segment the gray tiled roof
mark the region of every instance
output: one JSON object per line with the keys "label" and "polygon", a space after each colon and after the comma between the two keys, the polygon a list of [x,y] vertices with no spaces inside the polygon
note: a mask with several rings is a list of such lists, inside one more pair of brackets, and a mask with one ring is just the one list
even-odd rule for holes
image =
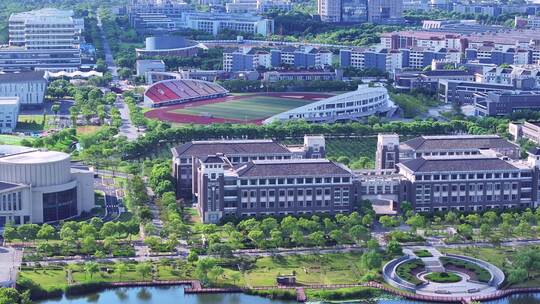
{"label": "gray tiled roof", "polygon": [[219,153],[226,155],[230,155],[259,154],[287,153],[291,152],[284,146],[271,140],[246,140],[240,141],[237,140],[233,141],[216,141],[194,142],[190,142],[174,148],[172,150],[174,156],[194,156],[198,157],[218,154]]}
{"label": "gray tiled roof", "polygon": [[350,171],[340,165],[328,160],[324,159],[315,160],[311,159],[305,160],[279,161],[256,161],[237,166],[236,171],[239,177],[254,177],[277,176],[311,176],[318,177],[326,175],[353,175]]}
{"label": "gray tiled roof", "polygon": [[467,171],[471,172],[478,171],[513,170],[519,169],[508,162],[498,158],[453,158],[431,159],[417,158],[400,163],[399,165],[405,167],[414,172],[460,172]]}
{"label": "gray tiled roof", "polygon": [[428,150],[453,150],[476,149],[505,148],[515,149],[517,146],[503,138],[491,135],[482,135],[474,136],[468,135],[466,136],[424,136],[415,138],[402,143],[407,146],[408,146],[416,151]]}
{"label": "gray tiled roof", "polygon": [[0,82],[17,82],[36,81],[45,80],[43,71],[30,71],[26,72],[10,73],[0,74]]}

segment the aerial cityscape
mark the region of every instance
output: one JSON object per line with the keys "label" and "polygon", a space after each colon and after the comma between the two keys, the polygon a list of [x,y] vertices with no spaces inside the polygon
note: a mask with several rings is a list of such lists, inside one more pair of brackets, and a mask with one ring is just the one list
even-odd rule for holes
{"label": "aerial cityscape", "polygon": [[309,303],[415,304],[428,303],[487,304],[540,304],[540,1],[531,0],[1,0],[0,9],[0,304],[150,304],[173,303],[200,304],[276,304]]}

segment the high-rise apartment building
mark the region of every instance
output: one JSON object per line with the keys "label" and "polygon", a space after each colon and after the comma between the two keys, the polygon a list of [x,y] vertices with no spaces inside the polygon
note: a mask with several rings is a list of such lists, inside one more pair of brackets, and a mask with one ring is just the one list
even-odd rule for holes
{"label": "high-rise apartment building", "polygon": [[325,22],[341,22],[341,0],[318,0],[318,13],[321,17],[321,20]]}

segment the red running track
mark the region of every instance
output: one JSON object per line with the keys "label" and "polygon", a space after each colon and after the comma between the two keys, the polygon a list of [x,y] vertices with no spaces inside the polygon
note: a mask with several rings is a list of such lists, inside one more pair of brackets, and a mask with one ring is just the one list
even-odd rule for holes
{"label": "red running track", "polygon": [[186,103],[154,109],[147,112],[143,115],[148,118],[175,123],[190,124],[188,123],[199,124],[228,123],[240,123],[261,124],[262,120],[261,119],[253,120],[230,119],[215,117],[207,117],[195,115],[176,113],[171,111],[178,109],[183,109],[187,107],[192,107],[244,99],[259,96],[267,96],[283,98],[288,98],[291,96],[302,96],[302,99],[314,101],[334,96],[330,94],[320,93],[279,92],[273,92],[271,93],[257,93],[239,96],[230,96]]}

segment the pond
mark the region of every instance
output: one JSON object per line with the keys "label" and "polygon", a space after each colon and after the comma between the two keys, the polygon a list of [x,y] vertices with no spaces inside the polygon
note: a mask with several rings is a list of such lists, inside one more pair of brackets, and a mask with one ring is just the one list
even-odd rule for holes
{"label": "pond", "polygon": [[[133,287],[127,288],[111,289],[82,296],[72,297],[66,298],[45,300],[36,302],[36,304],[235,304],[239,303],[258,304],[287,304],[298,303],[295,301],[275,300],[242,294],[193,294],[185,295],[182,286],[167,286],[165,287]],[[540,304],[540,293],[515,295],[504,299],[488,302],[486,304]],[[399,299],[375,299],[371,300],[352,301],[347,303],[374,304],[425,304],[425,302],[417,302]]]}

